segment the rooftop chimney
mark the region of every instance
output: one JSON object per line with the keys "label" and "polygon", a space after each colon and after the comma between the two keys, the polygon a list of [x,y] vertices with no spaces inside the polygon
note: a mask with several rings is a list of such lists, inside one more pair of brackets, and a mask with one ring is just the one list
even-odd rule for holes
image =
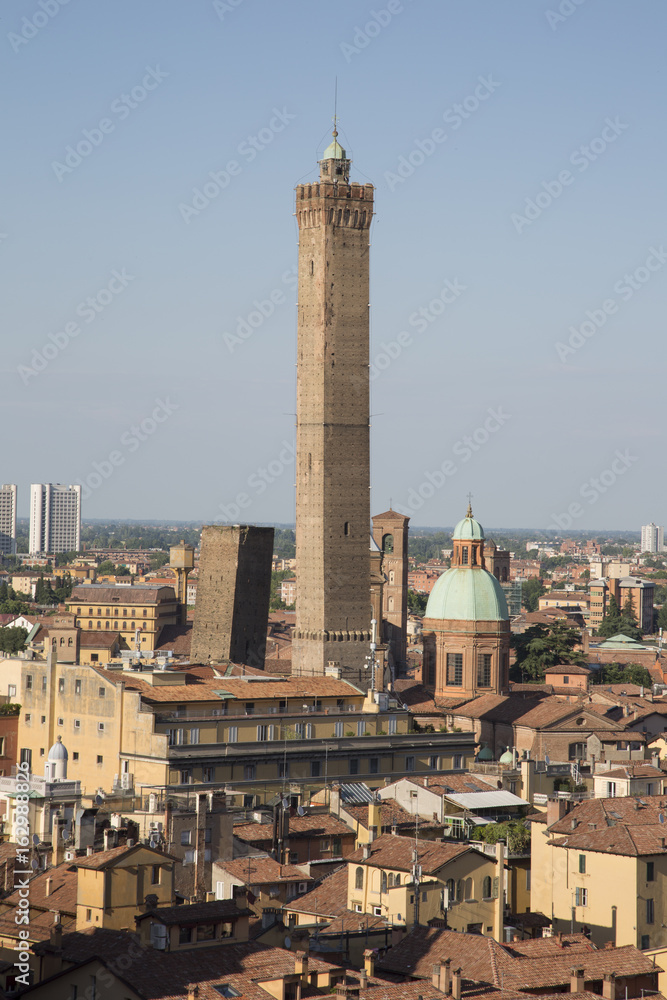
{"label": "rooftop chimney", "polygon": [[60,914],[57,910],[54,915],[54,922],[51,926],[50,931],[50,944],[59,949],[62,945],[62,925],[60,919]]}
{"label": "rooftop chimney", "polygon": [[571,973],[570,992],[575,993],[583,992],[585,988],[584,972],[584,968],[572,968]]}
{"label": "rooftop chimney", "polygon": [[52,879],[49,875],[46,879],[45,896],[48,896],[47,897],[51,894],[52,888]]}
{"label": "rooftop chimney", "polygon": [[444,962],[441,963],[440,974],[440,991],[448,995],[451,991],[452,987],[451,962],[451,959],[447,958]]}
{"label": "rooftop chimney", "polygon": [[359,979],[359,989],[366,989],[368,986],[368,978],[365,969],[362,969],[359,973],[358,977]]}
{"label": "rooftop chimney", "polygon": [[86,855],[88,856],[92,856],[94,852],[94,850],[93,846],[88,846],[86,849]]}
{"label": "rooftop chimney", "polygon": [[549,797],[547,801],[546,818],[547,824],[547,828],[565,816],[568,810],[568,804],[567,800],[556,797]]}
{"label": "rooftop chimney", "polygon": [[373,977],[375,972],[376,949],[366,949],[364,952],[364,970],[368,978],[369,977]]}
{"label": "rooftop chimney", "polygon": [[187,988],[187,1000],[198,1000],[199,994],[199,988],[197,984],[190,984]]}
{"label": "rooftop chimney", "polygon": [[364,844],[362,847],[362,854],[363,860],[369,860],[371,853],[371,849],[370,844]]}
{"label": "rooftop chimney", "polygon": [[128,838],[126,842],[126,847],[129,848],[134,847],[135,843],[134,839],[130,838]]}
{"label": "rooftop chimney", "polygon": [[308,954],[304,952],[298,952],[295,954],[294,967],[294,971],[295,975],[301,976],[303,983],[307,983],[308,975],[308,962],[309,964]]}
{"label": "rooftop chimney", "polygon": [[604,974],[603,981],[602,993],[604,1000],[616,1000],[616,989],[615,980],[616,976],[614,972]]}
{"label": "rooftop chimney", "polygon": [[454,970],[453,974],[452,989],[452,994],[453,1000],[461,1000],[461,968],[459,967],[458,969]]}

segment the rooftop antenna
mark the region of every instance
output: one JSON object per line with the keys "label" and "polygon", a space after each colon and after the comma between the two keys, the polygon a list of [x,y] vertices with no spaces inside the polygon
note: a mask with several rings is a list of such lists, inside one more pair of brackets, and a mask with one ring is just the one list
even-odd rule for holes
{"label": "rooftop antenna", "polygon": [[335,78],[334,109],[334,115],[333,120],[334,126],[333,133],[333,137],[336,138],[338,134],[337,127],[337,75]]}

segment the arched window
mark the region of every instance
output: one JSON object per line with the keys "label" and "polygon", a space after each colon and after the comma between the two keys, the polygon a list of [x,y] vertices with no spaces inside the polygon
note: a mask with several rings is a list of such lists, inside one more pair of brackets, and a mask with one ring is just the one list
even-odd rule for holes
{"label": "arched window", "polygon": [[399,886],[401,883],[401,878],[400,874],[396,874],[394,878],[394,882],[395,886]]}
{"label": "arched window", "polygon": [[458,879],[456,883],[456,898],[457,902],[461,902],[463,899],[464,885],[462,879]]}
{"label": "arched window", "polygon": [[473,890],[473,882],[471,877],[465,878],[464,890],[464,897],[466,901],[472,899],[473,895],[472,888]]}
{"label": "arched window", "polygon": [[65,644],[65,639],[64,637],[60,637],[60,646],[64,646]]}
{"label": "arched window", "polygon": [[394,539],[392,534],[385,534],[382,539],[382,551],[386,553],[393,553],[394,549]]}
{"label": "arched window", "polygon": [[68,647],[74,646],[73,645],[73,639],[74,638],[70,637],[68,639]]}
{"label": "arched window", "polygon": [[461,561],[462,565],[468,565],[469,559],[469,554],[468,547],[464,546],[461,550]]}
{"label": "arched window", "polygon": [[491,898],[492,888],[492,882],[490,877],[486,876],[483,880],[483,889],[482,894],[484,899],[487,899]]}
{"label": "arched window", "polygon": [[364,868],[360,866],[356,868],[355,877],[355,889],[363,889],[364,873]]}
{"label": "arched window", "polygon": [[381,892],[386,893],[388,888],[387,873],[382,870],[381,877]]}
{"label": "arched window", "polygon": [[447,880],[446,885],[448,897],[450,903],[454,902],[455,898],[455,881],[451,878]]}

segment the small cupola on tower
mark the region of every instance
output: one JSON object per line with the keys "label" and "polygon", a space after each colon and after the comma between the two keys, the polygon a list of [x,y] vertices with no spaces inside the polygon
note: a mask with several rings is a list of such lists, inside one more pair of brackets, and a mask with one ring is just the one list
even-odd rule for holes
{"label": "small cupola on tower", "polygon": [[45,779],[48,781],[58,781],[67,779],[68,752],[62,741],[62,737],[58,735],[56,743],[50,748],[45,766]]}
{"label": "small cupola on tower", "polygon": [[344,183],[349,183],[351,160],[347,158],[346,150],[337,142],[338,132],[334,126],[333,134],[333,140],[325,150],[322,158],[319,162],[321,182]]}
{"label": "small cupola on tower", "polygon": [[480,523],[474,519],[470,503],[469,503],[466,515],[456,526],[453,533],[453,547],[451,563],[452,567],[464,566],[484,568],[484,531]]}

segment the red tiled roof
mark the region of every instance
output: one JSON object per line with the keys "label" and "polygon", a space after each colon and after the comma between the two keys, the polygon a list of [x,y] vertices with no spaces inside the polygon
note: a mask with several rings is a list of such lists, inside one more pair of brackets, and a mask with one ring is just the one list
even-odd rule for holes
{"label": "red tiled roof", "polygon": [[315,880],[305,873],[303,869],[295,865],[283,865],[269,857],[250,857],[227,861],[221,860],[217,862],[217,866],[247,885],[258,885],[284,883],[297,881],[311,883]]}
{"label": "red tiled roof", "polygon": [[[413,863],[414,838],[385,834],[376,839],[370,846],[369,858],[364,858],[364,847],[350,854],[346,860],[350,863],[366,865],[374,867],[411,872]],[[418,847],[418,860],[424,873],[433,874],[449,861],[472,849],[468,844],[453,844],[434,841],[422,841]]]}

